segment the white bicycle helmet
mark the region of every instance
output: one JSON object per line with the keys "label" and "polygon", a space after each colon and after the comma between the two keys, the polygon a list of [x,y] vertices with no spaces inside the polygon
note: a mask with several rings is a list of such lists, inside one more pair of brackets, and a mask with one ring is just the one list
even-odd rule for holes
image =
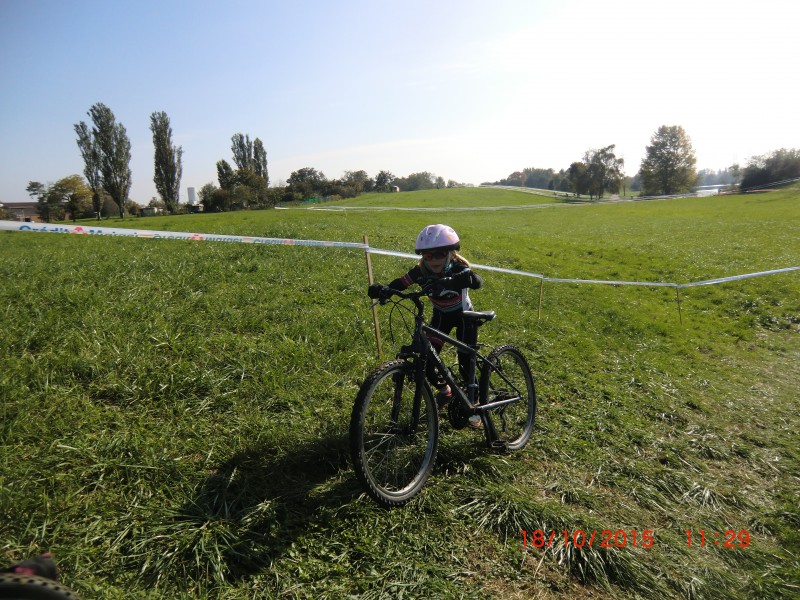
{"label": "white bicycle helmet", "polygon": [[416,240],[415,247],[415,253],[420,254],[426,251],[434,250],[438,249],[443,250],[456,250],[460,249],[460,240],[458,235],[453,228],[442,224],[436,224],[427,226],[421,231]]}

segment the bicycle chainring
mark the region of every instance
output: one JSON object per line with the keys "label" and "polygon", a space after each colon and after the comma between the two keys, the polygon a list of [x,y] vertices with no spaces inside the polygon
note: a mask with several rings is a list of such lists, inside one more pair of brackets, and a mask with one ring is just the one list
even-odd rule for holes
{"label": "bicycle chainring", "polygon": [[447,408],[448,418],[450,423],[454,429],[459,430],[468,426],[471,413],[465,409],[461,402],[458,399],[454,398],[449,403]]}

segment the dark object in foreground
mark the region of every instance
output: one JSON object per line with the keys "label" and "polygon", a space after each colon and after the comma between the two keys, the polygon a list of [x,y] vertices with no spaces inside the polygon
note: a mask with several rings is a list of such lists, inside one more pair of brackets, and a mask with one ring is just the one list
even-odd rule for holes
{"label": "dark object in foreground", "polygon": [[38,557],[26,560],[8,567],[0,568],[0,599],[9,600],[79,600],[76,594],[58,582],[59,575],[55,561],[50,553],[46,553]]}

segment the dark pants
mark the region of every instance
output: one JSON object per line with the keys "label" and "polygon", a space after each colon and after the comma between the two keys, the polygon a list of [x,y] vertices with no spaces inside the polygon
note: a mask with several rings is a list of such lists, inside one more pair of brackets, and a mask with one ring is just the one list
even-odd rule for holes
{"label": "dark pants", "polygon": [[[472,323],[465,323],[462,316],[462,311],[444,312],[434,310],[430,326],[449,335],[454,327],[456,331],[456,339],[466,344],[475,344],[477,340],[477,327]],[[433,365],[430,361],[427,365],[427,378],[435,387],[441,387],[445,382],[435,371]],[[469,354],[457,351],[460,372],[463,379],[466,380],[466,375],[469,364]],[[438,354],[445,342],[428,333],[429,340]]]}

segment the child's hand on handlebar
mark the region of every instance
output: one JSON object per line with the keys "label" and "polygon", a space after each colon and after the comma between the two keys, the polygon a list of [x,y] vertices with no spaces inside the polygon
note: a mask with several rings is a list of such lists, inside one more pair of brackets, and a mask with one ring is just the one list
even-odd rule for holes
{"label": "child's hand on handlebar", "polygon": [[375,283],[368,287],[368,297],[372,299],[376,299],[382,304],[386,302],[392,295],[393,291],[388,287],[379,283]]}
{"label": "child's hand on handlebar", "polygon": [[433,297],[443,297],[457,295],[458,291],[454,287],[454,278],[446,277],[444,278],[438,278],[429,280],[423,288],[427,295]]}

